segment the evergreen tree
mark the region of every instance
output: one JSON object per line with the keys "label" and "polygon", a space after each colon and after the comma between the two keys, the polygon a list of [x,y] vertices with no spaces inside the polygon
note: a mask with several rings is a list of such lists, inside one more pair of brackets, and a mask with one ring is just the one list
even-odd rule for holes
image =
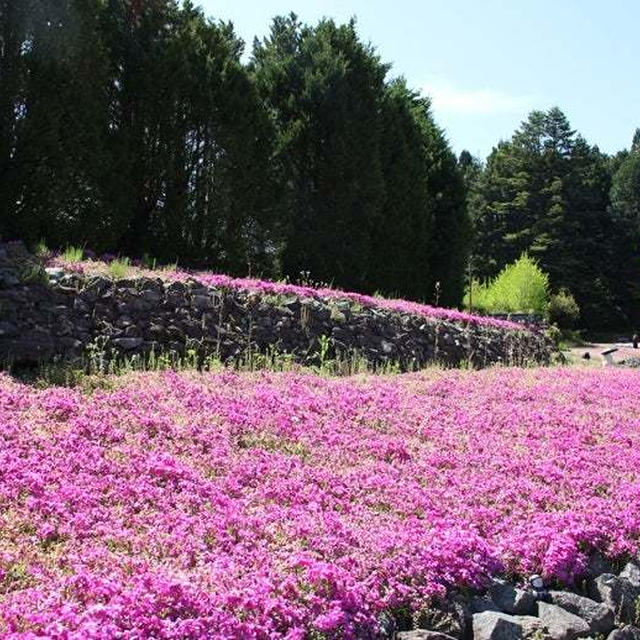
{"label": "evergreen tree", "polygon": [[90,242],[98,247],[111,241],[112,235],[102,215],[101,183],[104,173],[106,160],[104,136],[107,112],[106,89],[109,81],[107,59],[102,43],[99,20],[101,0],[28,0],[18,3],[10,0],[3,5],[0,15],[0,28],[3,32],[0,95],[2,117],[0,171],[4,177],[0,182],[0,233],[32,242],[42,239],[59,246],[71,242],[82,244]]}
{"label": "evergreen tree", "polygon": [[61,245],[72,239],[80,244],[92,240],[99,246],[106,232],[100,213],[102,209],[100,183],[104,162],[104,126],[106,114],[105,88],[108,82],[106,60],[99,33],[97,17],[99,2],[95,0],[60,0],[56,2],[38,2],[30,15],[29,28],[22,46],[23,65],[26,69],[21,105],[22,115],[16,124],[16,144],[13,158],[16,194],[11,213],[21,237],[32,242],[45,237],[54,244]]}
{"label": "evergreen tree", "polygon": [[[397,79],[386,88],[382,106],[382,130],[381,147],[384,151],[382,158],[385,193],[380,219],[372,234],[372,262],[370,276],[370,288],[388,295],[418,299],[424,299],[433,292],[434,284],[432,269],[433,202],[428,190],[428,161],[423,133],[425,121],[431,119],[428,102],[408,89],[403,79]],[[392,256],[392,260],[380,260],[376,256]]]}
{"label": "evergreen tree", "polygon": [[533,111],[510,141],[501,143],[491,153],[478,184],[479,199],[473,204],[477,236],[474,265],[480,278],[494,277],[503,266],[512,262],[525,251],[539,262],[542,269],[549,274],[554,288],[567,288],[576,296],[586,323],[593,327],[622,321],[621,300],[616,292],[615,275],[611,268],[613,226],[607,207],[610,180],[607,160],[595,147],[591,147],[573,130],[564,114],[556,107],[547,112]]}
{"label": "evergreen tree", "polygon": [[427,141],[428,181],[428,190],[433,202],[433,215],[434,233],[432,239],[433,252],[431,260],[433,277],[438,286],[438,304],[451,307],[460,305],[464,292],[466,267],[468,263],[470,243],[472,238],[472,225],[467,206],[467,196],[463,176],[458,167],[457,160],[450,148],[444,134],[434,121],[430,120],[424,137]]}
{"label": "evergreen tree", "polygon": [[388,67],[382,64],[372,48],[359,42],[353,21],[341,27],[326,19],[313,28],[302,24],[293,16],[275,18],[269,38],[254,44],[253,73],[273,118],[278,135],[276,162],[284,195],[282,217],[285,229],[282,262],[284,273],[295,277],[302,271],[310,271],[315,280],[328,281],[349,289],[374,291],[433,301],[435,282],[440,282],[441,303],[456,305],[461,301],[470,227],[466,209],[464,183],[456,161],[443,134],[433,120],[428,100],[409,90],[402,79],[384,82]]}
{"label": "evergreen tree", "polygon": [[384,195],[384,184],[380,154],[381,123],[380,108],[387,68],[370,48],[359,41],[354,22],[339,26],[330,20],[323,20],[315,27],[302,26],[294,14],[274,20],[269,38],[255,43],[252,66],[260,92],[273,116],[279,137],[276,162],[280,165],[283,177],[285,238],[281,263],[285,273],[295,277],[301,272],[309,270],[314,279],[357,290],[366,289],[371,280],[370,274],[372,233],[380,218]]}
{"label": "evergreen tree", "polygon": [[121,248],[131,254],[149,252],[161,259],[212,267],[233,273],[269,270],[269,237],[274,215],[274,198],[270,167],[271,131],[255,89],[240,61],[242,46],[230,25],[211,23],[188,2],[179,10],[173,2],[149,3],[132,17],[130,7],[119,5],[110,11],[109,20],[114,81],[111,98],[111,150],[121,168],[114,172],[111,192],[122,231]]}
{"label": "evergreen tree", "polygon": [[617,169],[613,175],[611,189],[611,213],[615,232],[614,239],[615,249],[614,256],[618,283],[626,297],[629,313],[636,326],[640,319],[640,129],[636,129],[630,151],[618,155]]}
{"label": "evergreen tree", "polygon": [[21,3],[10,0],[0,0],[0,236],[17,237],[18,230],[14,213],[15,203],[18,197],[16,188],[19,183],[16,174],[15,156],[17,141],[17,130],[20,122],[24,116],[24,89],[25,77],[24,50],[30,28],[29,17],[32,7],[28,0]]}

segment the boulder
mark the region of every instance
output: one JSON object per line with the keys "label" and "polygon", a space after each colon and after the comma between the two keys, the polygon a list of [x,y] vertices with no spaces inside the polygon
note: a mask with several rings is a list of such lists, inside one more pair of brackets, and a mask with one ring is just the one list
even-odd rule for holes
{"label": "boulder", "polygon": [[536,598],[533,592],[517,588],[510,584],[502,581],[494,580],[490,587],[489,591],[492,600],[499,609],[507,613],[518,615],[534,615],[536,608]]}
{"label": "boulder", "polygon": [[45,272],[50,279],[54,281],[60,280],[65,274],[65,272],[63,269],[55,267],[45,268]]}
{"label": "boulder", "polygon": [[640,640],[640,628],[633,626],[628,625],[618,629],[612,631],[607,638],[607,640]]}
{"label": "boulder", "polygon": [[124,337],[122,338],[117,338],[113,340],[113,344],[118,348],[127,351],[136,349],[140,347],[144,342],[143,338],[139,337]]}
{"label": "boulder", "polygon": [[490,596],[486,595],[474,595],[471,600],[471,609],[473,613],[481,613],[485,611],[500,611],[499,607],[495,603]]}
{"label": "boulder", "polygon": [[467,636],[470,628],[471,612],[467,601],[462,597],[458,595],[454,595],[442,603],[418,611],[414,616],[413,622],[415,629],[435,631],[457,638],[463,638]]}
{"label": "boulder", "polygon": [[607,634],[614,628],[614,612],[610,607],[603,603],[566,591],[550,591],[549,596],[552,603],[581,618],[586,621],[592,633]]}
{"label": "boulder", "polygon": [[640,566],[633,562],[628,562],[618,576],[629,581],[634,588],[640,589]]}
{"label": "boulder", "polygon": [[590,583],[590,594],[594,600],[602,602],[614,611],[614,617],[617,624],[633,624],[636,620],[636,603],[637,599],[640,595],[640,588],[634,587],[632,583],[626,578],[617,576],[613,574],[603,574]]}
{"label": "boulder", "polygon": [[578,637],[587,637],[590,632],[589,624],[582,618],[556,605],[543,602],[538,602],[538,609],[539,617],[542,623],[547,629],[551,638],[555,640],[572,640]]}
{"label": "boulder", "polygon": [[531,638],[546,637],[544,626],[540,620],[532,616],[514,616],[500,612],[487,611],[482,613],[473,614],[473,640],[525,640]]}
{"label": "boulder", "polygon": [[586,575],[591,578],[596,578],[605,573],[613,573],[614,567],[612,562],[604,557],[599,551],[596,551],[591,554],[588,560],[586,571]]}

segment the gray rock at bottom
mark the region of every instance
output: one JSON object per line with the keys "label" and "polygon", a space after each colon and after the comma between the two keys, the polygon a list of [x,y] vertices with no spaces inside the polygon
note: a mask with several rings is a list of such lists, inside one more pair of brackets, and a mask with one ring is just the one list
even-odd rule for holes
{"label": "gray rock at bottom", "polygon": [[594,599],[602,602],[613,609],[616,623],[634,624],[636,615],[636,605],[637,599],[640,595],[640,588],[636,588],[628,579],[611,574],[603,574],[594,580],[590,586],[591,594]]}
{"label": "gray rock at bottom", "polygon": [[434,606],[429,607],[417,612],[414,616],[413,625],[416,629],[433,631],[457,638],[463,638],[467,637],[471,613],[469,606],[465,598],[459,595],[455,595],[444,602]]}
{"label": "gray rock at bottom", "polygon": [[600,602],[566,591],[550,591],[549,594],[552,603],[561,607],[565,610],[581,618],[588,623],[591,632],[595,633],[606,634],[610,632],[615,626],[614,619],[614,612],[607,604]]}
{"label": "gray rock at bottom", "polygon": [[536,608],[536,597],[532,592],[517,588],[510,584],[500,581],[494,581],[489,589],[492,600],[499,609],[507,613],[518,615],[534,615]]}
{"label": "gray rock at bottom", "polygon": [[500,609],[491,598],[490,596],[486,595],[474,595],[471,600],[471,609],[473,613],[481,613],[487,611],[500,611]]}
{"label": "gray rock at bottom", "polygon": [[540,620],[547,629],[551,637],[555,640],[572,640],[578,637],[585,637],[589,635],[590,631],[589,624],[582,618],[556,605],[543,602],[538,602],[538,612]]}
{"label": "gray rock at bottom", "polygon": [[473,615],[473,640],[524,640],[535,637],[546,637],[544,625],[541,620],[532,616],[514,616],[500,612],[487,611]]}
{"label": "gray rock at bottom", "polygon": [[620,629],[617,629],[611,632],[607,638],[607,640],[640,640],[640,628],[631,625],[627,625]]}
{"label": "gray rock at bottom", "polygon": [[620,577],[628,580],[634,588],[640,589],[640,566],[633,562],[628,562],[620,573],[619,575]]}
{"label": "gray rock at bottom", "polygon": [[396,635],[397,640],[455,640],[452,636],[436,631],[419,629],[417,630],[401,632]]}
{"label": "gray rock at bottom", "polygon": [[612,573],[614,569],[613,563],[602,555],[600,552],[596,551],[589,557],[586,573],[587,577],[594,578],[605,573]]}

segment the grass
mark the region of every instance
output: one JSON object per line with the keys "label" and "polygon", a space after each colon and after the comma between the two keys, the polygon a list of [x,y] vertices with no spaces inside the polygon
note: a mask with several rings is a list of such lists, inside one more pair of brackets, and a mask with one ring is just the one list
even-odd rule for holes
{"label": "grass", "polygon": [[84,254],[84,249],[80,247],[70,246],[67,246],[60,256],[63,261],[67,263],[74,263],[81,262],[83,258]]}
{"label": "grass", "polygon": [[125,257],[113,260],[109,265],[108,270],[109,276],[116,280],[125,278],[129,275],[131,268],[131,263],[129,258]]}
{"label": "grass", "polygon": [[[362,375],[394,375],[405,371],[444,370],[444,364],[435,362],[421,368],[416,365],[403,366],[400,362],[392,360],[374,364],[358,352],[330,354],[330,339],[326,336],[320,336],[317,349],[302,363],[296,359],[296,354],[282,351],[274,346],[260,352],[249,349],[240,355],[223,361],[217,353],[203,354],[197,343],[188,344],[184,353],[166,352],[123,356],[108,346],[105,340],[97,340],[88,345],[82,358],[77,361],[58,360],[27,367],[16,367],[8,363],[4,368],[14,377],[38,388],[61,387],[77,387],[89,393],[97,389],[110,389],[117,385],[117,378],[136,372],[145,373],[169,371],[180,372],[210,372],[231,371],[239,373],[272,372],[305,372],[323,377],[342,377]],[[460,369],[472,368],[468,363],[461,363]]]}

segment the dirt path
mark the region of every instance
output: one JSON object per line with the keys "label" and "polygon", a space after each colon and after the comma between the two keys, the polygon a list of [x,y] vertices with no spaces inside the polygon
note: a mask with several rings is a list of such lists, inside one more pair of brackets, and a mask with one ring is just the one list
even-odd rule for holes
{"label": "dirt path", "polygon": [[587,362],[591,363],[602,364],[602,358],[601,353],[607,349],[616,348],[619,350],[613,354],[613,360],[615,364],[623,360],[631,358],[640,358],[640,348],[635,350],[630,342],[621,342],[619,343],[588,343],[587,345],[579,347],[574,347],[568,350],[571,356],[574,361],[582,361],[585,353],[589,353],[590,358]]}

